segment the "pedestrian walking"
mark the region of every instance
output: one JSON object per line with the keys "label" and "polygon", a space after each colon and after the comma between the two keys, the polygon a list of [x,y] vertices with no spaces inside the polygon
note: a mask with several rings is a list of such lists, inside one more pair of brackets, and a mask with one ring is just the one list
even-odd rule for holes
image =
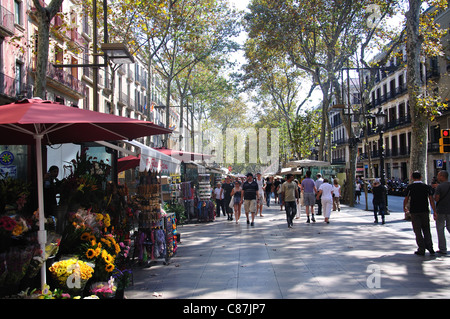
{"label": "pedestrian walking", "polygon": [[280,206],[280,211],[284,210],[283,209],[284,204],[283,199],[281,195],[281,185],[286,181],[283,178],[281,179],[276,192],[278,193],[278,198]]}
{"label": "pedestrian walking", "polygon": [[241,213],[242,199],[243,198],[242,194],[243,192],[241,186],[241,182],[239,181],[235,181],[233,190],[231,192],[231,196],[233,196],[234,210],[234,211],[236,222],[237,225],[239,222],[240,217]]}
{"label": "pedestrian walking", "polygon": [[339,182],[337,178],[336,177],[333,181],[333,211],[336,211],[336,208],[339,212],[340,210],[340,206],[341,188]]}
{"label": "pedestrian walking", "polygon": [[232,197],[231,193],[234,187],[234,185],[231,181],[231,177],[227,176],[223,185],[222,186],[224,197],[223,201],[224,203],[224,207],[228,217],[228,220],[231,221],[233,220],[233,208],[230,207],[231,195]]}
{"label": "pedestrian walking", "polygon": [[355,183],[355,201],[358,203],[360,203],[361,189],[361,181],[359,177],[357,177],[357,179]]}
{"label": "pedestrian walking", "polygon": [[[318,173],[316,176],[315,186],[317,191],[317,193],[320,187],[324,181],[324,179],[322,177],[321,173]],[[319,198],[316,202],[318,206],[317,215],[322,215],[322,204],[320,198],[319,196]]]}
{"label": "pedestrian walking", "polygon": [[267,207],[270,207],[270,201],[273,191],[273,184],[274,186],[273,176],[269,176],[268,178],[267,176],[265,187],[265,195]]}
{"label": "pedestrian walking", "polygon": [[378,223],[378,215],[381,215],[382,223],[383,224],[385,224],[386,202],[386,187],[382,185],[381,184],[379,180],[380,179],[375,179],[373,183],[372,191],[373,195],[374,218],[374,223]]}
{"label": "pedestrian walking", "polygon": [[437,252],[441,254],[447,254],[447,248],[445,234],[445,227],[449,233],[450,231],[450,183],[448,180],[449,173],[446,171],[440,171],[438,174],[437,179],[439,183],[436,189],[434,198],[436,202],[436,209],[434,213],[434,219],[436,222],[436,227],[438,238],[438,246],[439,250]]}
{"label": "pedestrian walking", "polygon": [[298,180],[296,178],[294,181],[297,185],[297,190],[300,196],[299,200],[297,203],[297,213],[295,219],[300,219],[301,211],[301,207],[304,206],[304,195],[302,189],[301,191],[301,186]]}
{"label": "pedestrian walking", "polygon": [[215,199],[216,205],[216,216],[219,217],[220,217],[220,210],[222,210],[224,216],[226,216],[226,214],[224,204],[224,191],[222,187],[221,183],[217,183],[216,187],[213,192],[213,198]]}
{"label": "pedestrian walking", "polygon": [[314,223],[316,221],[314,215],[314,207],[316,200],[315,193],[316,195],[317,190],[314,182],[311,178],[311,171],[307,171],[306,176],[303,180],[301,184],[301,188],[304,194],[304,201],[305,209],[307,217],[307,223],[310,223],[310,211],[311,213],[311,219]]}
{"label": "pedestrian walking", "polygon": [[[429,202],[434,212],[436,211],[432,187],[422,182],[422,177],[420,172],[413,172],[412,177],[413,183],[407,186],[403,206],[405,213],[410,212],[413,229],[418,247],[418,249],[415,254],[420,255],[424,255],[427,249],[431,254],[434,254],[433,246],[430,228],[430,222],[429,218],[430,212],[428,202]],[[409,204],[409,210],[408,207],[408,202]]]}
{"label": "pedestrian walking", "polygon": [[[247,179],[242,187],[243,193],[243,199],[240,200],[244,202],[244,209],[247,219],[247,223],[254,227],[254,220],[256,212],[256,203],[259,196],[259,191],[258,193],[259,188],[257,182],[253,178],[253,173],[247,173]],[[252,217],[251,222],[249,220],[249,214],[250,212]]]}
{"label": "pedestrian walking", "polygon": [[320,198],[322,206],[323,212],[325,218],[324,220],[328,225],[330,219],[331,211],[333,203],[333,196],[332,198],[333,186],[329,183],[328,179],[325,178],[319,189],[317,194],[316,199]]}
{"label": "pedestrian walking", "polygon": [[273,183],[273,189],[274,195],[275,201],[274,199],[275,204],[278,203],[280,203],[279,198],[279,192],[278,194],[279,187],[282,183],[279,177],[276,177],[274,182]]}
{"label": "pedestrian walking", "polygon": [[260,217],[263,217],[262,212],[264,200],[264,194],[265,182],[261,175],[262,174],[258,172],[256,175],[256,181],[258,185],[258,191],[259,195],[257,201],[257,208],[256,215],[260,214]]}
{"label": "pedestrian walking", "polygon": [[286,215],[288,227],[291,228],[293,227],[293,220],[297,212],[297,204],[299,201],[298,185],[294,181],[294,174],[287,174],[286,178],[287,178],[286,182],[282,184],[281,189],[281,196],[285,205]]}

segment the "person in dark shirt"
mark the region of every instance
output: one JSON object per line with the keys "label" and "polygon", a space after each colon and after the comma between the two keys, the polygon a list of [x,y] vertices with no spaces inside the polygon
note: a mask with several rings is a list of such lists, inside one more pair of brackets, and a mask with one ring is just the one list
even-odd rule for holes
{"label": "person in dark shirt", "polygon": [[251,226],[254,226],[254,219],[256,212],[256,200],[259,196],[259,187],[257,183],[253,178],[253,174],[248,172],[247,177],[247,181],[242,185],[243,193],[243,199],[244,204],[244,208],[247,219],[247,224],[250,224],[249,217],[249,212],[251,212],[252,217]]}
{"label": "person in dark shirt", "polygon": [[273,179],[273,177],[267,177],[266,182],[265,190],[266,196],[266,201],[267,207],[270,207],[270,200],[272,195],[274,182]]}
{"label": "person in dark shirt", "polygon": [[280,197],[278,193],[278,188],[282,183],[280,179],[280,178],[277,177],[273,183],[273,190],[275,198],[275,203],[280,203],[279,198]]}
{"label": "person in dark shirt", "polygon": [[445,228],[450,233],[450,183],[448,180],[449,173],[446,171],[440,171],[437,177],[439,184],[436,188],[435,194],[436,208],[434,215],[434,218],[436,222],[436,227],[438,238],[438,245],[439,249],[437,253],[445,255],[447,254],[447,247],[445,235]]}
{"label": "person in dark shirt", "polygon": [[373,184],[372,192],[373,194],[373,199],[374,215],[375,223],[378,223],[378,212],[380,216],[381,215],[382,220],[382,224],[385,224],[386,201],[386,190],[385,186],[381,185],[380,180],[376,179]]}
{"label": "person in dark shirt", "polygon": [[[433,246],[430,228],[430,221],[429,217],[430,213],[428,202],[430,204],[434,212],[436,211],[433,195],[433,191],[431,187],[421,181],[422,178],[420,172],[414,172],[412,175],[413,183],[409,185],[406,190],[405,197],[403,205],[405,213],[410,212],[413,229],[418,247],[418,249],[414,254],[421,255],[425,255],[425,249],[429,251],[431,255],[435,254]],[[407,207],[409,202],[409,208]]]}
{"label": "person in dark shirt", "polygon": [[222,184],[222,187],[224,191],[224,205],[228,216],[228,220],[232,221],[233,219],[233,210],[234,209],[230,208],[231,194],[232,189],[233,191],[234,185],[231,181],[230,177],[228,175],[225,180],[225,183]]}

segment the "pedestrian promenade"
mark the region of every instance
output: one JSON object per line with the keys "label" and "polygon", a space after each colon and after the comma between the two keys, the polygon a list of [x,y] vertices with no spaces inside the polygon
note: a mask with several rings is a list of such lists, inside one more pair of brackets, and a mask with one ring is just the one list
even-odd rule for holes
{"label": "pedestrian promenade", "polygon": [[[128,299],[314,299],[333,299],[346,298],[359,299],[412,298],[450,298],[450,256],[431,255],[415,256],[416,245],[410,222],[403,220],[403,212],[393,212],[386,218],[386,225],[374,224],[372,212],[342,205],[340,212],[332,212],[330,224],[323,223],[323,216],[316,216],[317,223],[306,224],[306,216],[303,210],[300,219],[295,219],[293,228],[288,229],[284,212],[278,206],[264,207],[263,217],[255,217],[255,227],[247,225],[244,213],[239,225],[222,216],[213,222],[180,226],[181,240],[177,253],[166,266],[160,260],[151,268],[134,268],[134,285],[128,288],[125,294]],[[438,245],[433,220],[431,224],[435,251]]]}

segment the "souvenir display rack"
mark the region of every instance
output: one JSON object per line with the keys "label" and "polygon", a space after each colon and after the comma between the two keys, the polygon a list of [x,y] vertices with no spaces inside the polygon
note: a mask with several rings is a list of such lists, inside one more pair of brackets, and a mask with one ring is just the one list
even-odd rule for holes
{"label": "souvenir display rack", "polygon": [[205,201],[212,199],[211,198],[211,191],[210,174],[199,174],[199,183],[198,196],[200,200]]}
{"label": "souvenir display rack", "polygon": [[198,216],[198,221],[203,222],[209,222],[214,221],[215,217],[215,205],[213,201],[211,201],[211,189],[210,174],[199,174],[198,177],[199,181],[198,196],[198,202],[197,207],[198,213],[197,218]]}
{"label": "souvenir display rack", "polygon": [[180,184],[183,201],[185,207],[185,211],[187,218],[188,221],[190,221],[192,216],[193,218],[195,215],[194,205],[195,191],[191,184],[190,180],[189,182],[183,182]]}
{"label": "souvenir display rack", "polygon": [[142,172],[139,177],[139,185],[137,188],[137,195],[136,200],[138,201],[140,210],[138,219],[139,227],[135,239],[135,249],[134,256],[142,263],[154,261],[160,258],[164,258],[166,264],[173,255],[176,250],[176,241],[174,241],[174,229],[176,229],[174,214],[168,214],[161,210],[161,186],[158,180],[158,173],[154,172]]}
{"label": "souvenir display rack", "polygon": [[170,174],[170,182],[169,186],[171,197],[172,204],[173,203],[178,203],[182,197],[181,186],[181,176],[178,174]]}

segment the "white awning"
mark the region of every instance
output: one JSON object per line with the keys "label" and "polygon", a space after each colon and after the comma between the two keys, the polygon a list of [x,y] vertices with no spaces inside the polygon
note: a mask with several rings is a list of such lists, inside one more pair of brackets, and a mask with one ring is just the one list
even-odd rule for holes
{"label": "white awning", "polygon": [[132,140],[134,141],[123,141],[140,149],[140,162],[139,171],[143,172],[145,171],[156,170],[159,172],[165,172],[175,174],[180,173],[180,169],[181,161],[178,160],[170,156],[164,154],[154,149],[139,142]]}
{"label": "white awning", "polygon": [[123,142],[133,146],[136,148],[135,152],[125,149],[113,144],[107,142],[101,141],[95,142],[97,143],[120,151],[127,154],[135,156],[139,156],[140,153],[139,171],[141,172],[153,170],[157,170],[158,172],[162,172],[174,174],[179,174],[180,172],[181,161],[178,160],[170,156],[164,154],[152,148],[134,140],[131,141],[125,140]]}

